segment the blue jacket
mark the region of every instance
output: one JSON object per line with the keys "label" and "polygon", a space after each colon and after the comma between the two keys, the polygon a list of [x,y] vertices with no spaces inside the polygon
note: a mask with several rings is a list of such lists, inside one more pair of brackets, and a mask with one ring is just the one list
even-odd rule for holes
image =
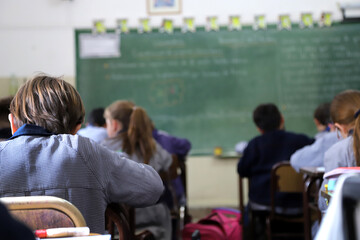
{"label": "blue jacket", "polygon": [[191,142],[187,140],[188,139],[175,137],[170,135],[165,132],[154,129],[152,133],[153,134],[153,138],[167,151],[171,154],[173,154],[177,155],[182,159],[186,157],[191,148]]}
{"label": "blue jacket", "polygon": [[[256,137],[250,141],[241,158],[238,163],[238,172],[241,176],[251,178],[250,184],[249,195],[250,201],[260,204],[270,206],[270,175],[273,165],[282,161],[288,161],[290,157],[296,150],[313,143],[315,141],[305,135],[292,133],[281,130],[275,130]],[[299,206],[300,203],[293,203],[297,206],[292,206],[291,200],[287,203],[289,207],[294,207]],[[298,196],[294,196],[294,198],[298,198]]]}

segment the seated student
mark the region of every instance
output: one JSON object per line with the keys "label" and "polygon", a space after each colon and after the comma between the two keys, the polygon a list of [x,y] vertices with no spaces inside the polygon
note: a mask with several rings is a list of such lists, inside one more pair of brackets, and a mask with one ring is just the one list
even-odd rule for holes
{"label": "seated student", "polygon": [[171,135],[164,131],[156,129],[154,125],[153,128],[152,134],[154,139],[166,150],[170,153],[176,155],[180,158],[178,159],[184,160],[191,148],[191,144],[189,140],[188,139],[176,137]]}
{"label": "seated student", "polygon": [[[330,111],[332,120],[337,132],[342,136],[337,136],[342,139],[333,145],[325,152],[324,161],[325,173],[330,171],[339,167],[349,167],[360,166],[360,162],[358,158],[359,147],[358,140],[359,142],[357,125],[359,116],[358,110],[360,109],[360,91],[356,90],[346,90],[336,95],[332,101]],[[321,195],[321,191],[328,182],[327,179],[325,179],[319,192],[319,209],[323,211],[327,209],[327,205],[324,198]],[[356,132],[353,136],[354,130],[356,128]]]}
{"label": "seated student", "polygon": [[109,150],[87,138],[75,135],[81,124],[85,115],[82,101],[78,92],[68,83],[60,79],[44,75],[39,75],[28,81],[20,88],[11,103],[9,116],[13,133],[14,133],[10,140],[0,143],[0,197],[15,196],[47,195],[59,197],[68,200],[78,208],[84,217],[92,233],[104,233],[105,227],[105,209],[110,202],[119,202],[138,207],[143,207],[155,204],[159,199],[164,189],[162,181],[157,172],[149,166],[131,161],[123,155]]}
{"label": "seated student", "polygon": [[0,204],[0,235],[1,239],[22,240],[35,240],[35,237],[30,228],[29,228],[22,223],[13,218],[9,213],[6,207],[1,203]]}
{"label": "seated student", "polygon": [[[240,176],[251,178],[249,189],[249,207],[254,210],[259,210],[268,211],[270,208],[270,173],[273,165],[279,162],[289,160],[292,153],[306,145],[312,144],[314,140],[302,134],[291,133],[284,130],[284,120],[275,104],[268,103],[257,106],[253,113],[253,120],[257,128],[261,135],[254,138],[250,141],[238,163],[238,172]],[[283,207],[297,209],[302,206],[302,199],[297,196],[282,195],[276,201]],[[259,217],[259,225],[265,225],[265,216]]]}
{"label": "seated student", "polygon": [[104,108],[96,108],[91,111],[88,117],[86,127],[81,129],[77,132],[77,134],[91,139],[98,143],[102,142],[103,140],[107,138],[106,124],[103,116],[104,112]]}
{"label": "seated student", "polygon": [[324,155],[327,150],[334,144],[338,141],[334,126],[331,124],[330,113],[330,103],[326,103],[318,106],[314,113],[314,121],[317,128],[319,132],[315,137],[315,141],[312,145],[306,146],[296,151],[290,158],[290,162],[293,167],[298,173],[301,167],[306,167],[310,166],[319,167],[324,166]]}
{"label": "seated student", "polygon": [[[105,109],[104,115],[106,120],[107,130],[109,138],[102,142],[102,144],[112,150],[125,152],[130,158],[136,162],[143,163],[150,165],[159,173],[168,171],[172,163],[172,156],[158,144],[152,137],[152,126],[151,121],[146,112],[143,108],[134,106],[132,102],[121,100],[117,100]],[[156,239],[162,239],[167,240],[171,239],[171,235],[172,231],[170,210],[165,202],[162,201],[156,205],[145,208],[135,208],[135,219],[136,229],[147,229],[153,233]]]}
{"label": "seated student", "polygon": [[[176,154],[180,162],[181,161],[185,161],[187,155],[191,148],[191,144],[190,141],[184,138],[181,138],[173,136],[164,131],[156,129],[152,122],[152,129],[153,127],[152,135],[156,142],[168,152],[171,154]],[[172,180],[172,184],[176,193],[176,197],[179,204],[181,205],[186,203],[185,191],[180,176]]]}
{"label": "seated student", "polygon": [[10,97],[5,97],[0,99],[0,141],[6,140],[12,136],[10,124],[8,119],[10,104],[13,98],[12,96],[8,96]]}
{"label": "seated student", "polygon": [[315,136],[315,139],[321,138],[322,136],[328,134],[326,133],[330,132],[331,128],[332,125],[329,126],[330,122],[331,124],[330,109],[330,103],[322,103],[324,104],[320,104],[315,110],[313,116],[314,123],[316,127],[318,132],[317,133]]}

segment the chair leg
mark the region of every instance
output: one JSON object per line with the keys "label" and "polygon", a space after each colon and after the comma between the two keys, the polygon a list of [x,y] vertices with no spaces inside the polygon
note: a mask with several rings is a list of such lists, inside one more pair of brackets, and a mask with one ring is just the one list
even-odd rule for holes
{"label": "chair leg", "polygon": [[267,234],[268,240],[271,240],[272,239],[271,228],[271,222],[269,217],[266,218],[266,222]]}

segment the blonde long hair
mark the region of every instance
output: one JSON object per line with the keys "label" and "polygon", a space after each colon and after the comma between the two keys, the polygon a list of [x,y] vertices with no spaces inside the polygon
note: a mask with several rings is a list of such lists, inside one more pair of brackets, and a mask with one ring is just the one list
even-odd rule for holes
{"label": "blonde long hair", "polygon": [[109,118],[120,121],[122,125],[122,129],[118,136],[122,139],[123,143],[122,150],[128,154],[131,155],[135,153],[139,155],[144,159],[144,163],[148,164],[155,151],[156,147],[155,141],[152,136],[152,123],[146,112],[143,108],[139,107],[135,107],[133,103],[129,101],[122,100],[118,100],[113,103],[105,109],[105,118]]}
{"label": "blonde long hair", "polygon": [[355,119],[355,114],[360,108],[360,91],[356,90],[346,90],[336,95],[331,103],[331,107],[330,111],[332,120],[335,123],[344,124],[354,128],[353,139],[353,149],[357,166],[360,166],[360,123],[359,116]]}

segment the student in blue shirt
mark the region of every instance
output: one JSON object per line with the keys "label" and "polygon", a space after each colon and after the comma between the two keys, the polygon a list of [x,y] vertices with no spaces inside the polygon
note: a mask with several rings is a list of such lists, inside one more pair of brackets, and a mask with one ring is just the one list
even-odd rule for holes
{"label": "student in blue shirt", "polygon": [[91,139],[98,143],[102,142],[104,140],[108,137],[106,127],[105,118],[103,117],[104,113],[104,108],[94,108],[90,113],[87,120],[86,127],[81,129],[77,132],[77,134]]}
{"label": "student in blue shirt", "polygon": [[320,167],[324,166],[324,155],[327,150],[334,144],[338,141],[334,126],[331,122],[330,113],[330,103],[326,103],[318,106],[314,113],[314,121],[317,128],[318,132],[315,137],[316,141],[312,144],[304,147],[296,151],[290,158],[290,162],[293,167],[298,173],[301,167],[307,167],[309,166]]}
{"label": "student in blue shirt", "polygon": [[[360,95],[360,91],[356,90],[346,90],[336,95],[332,101],[330,111],[332,120],[336,129],[339,139],[339,141],[333,145],[325,152],[324,161],[325,173],[326,173],[339,167],[351,167],[360,166],[359,153],[359,134],[359,130],[357,127],[359,123]],[[323,211],[327,209],[327,205],[324,198],[321,195],[321,190],[324,190],[325,186],[329,181],[325,179],[319,192],[319,209]]]}

